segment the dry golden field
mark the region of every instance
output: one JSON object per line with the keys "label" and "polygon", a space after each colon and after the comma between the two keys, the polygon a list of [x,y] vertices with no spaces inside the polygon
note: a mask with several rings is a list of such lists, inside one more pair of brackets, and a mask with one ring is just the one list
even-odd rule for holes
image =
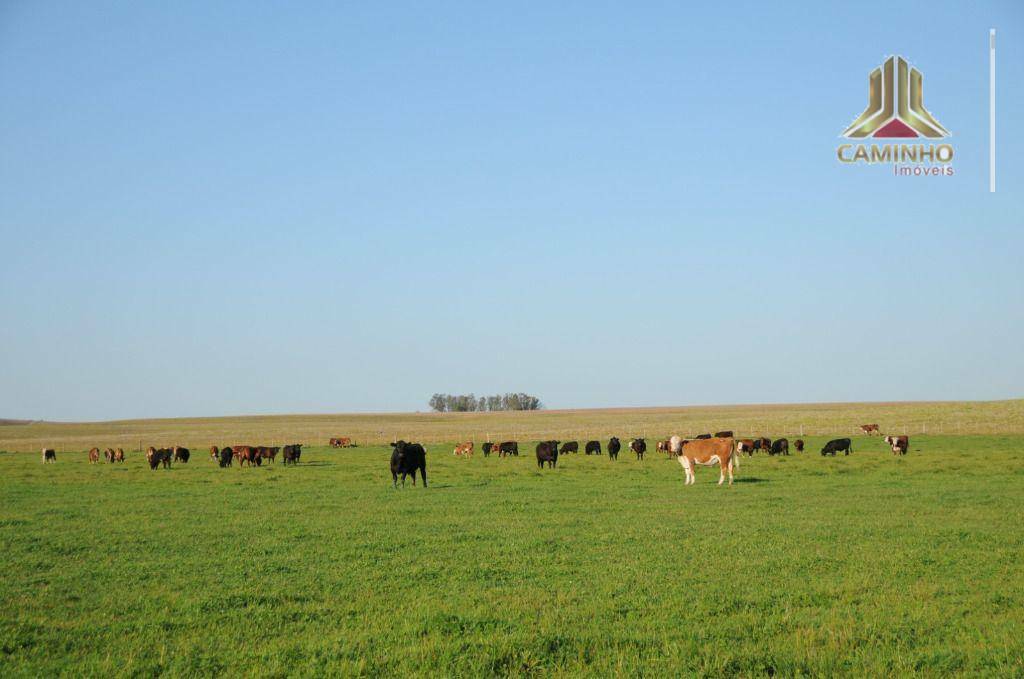
{"label": "dry golden field", "polygon": [[656,438],[676,433],[687,436],[729,428],[739,435],[848,435],[857,433],[859,423],[879,423],[883,433],[933,434],[1024,434],[1024,399],[986,402],[916,402],[744,405],[568,410],[550,410],[531,412],[292,415],[134,420],[82,423],[39,422],[0,425],[0,451],[37,451],[44,445],[62,451],[84,450],[93,446],[119,446],[132,450],[151,445],[183,445],[191,447],[244,443],[269,445],[296,442],[323,446],[331,436],[348,436],[361,445],[379,444],[400,438],[428,443],[514,439],[528,441],[549,438],[564,440],[641,436]]}

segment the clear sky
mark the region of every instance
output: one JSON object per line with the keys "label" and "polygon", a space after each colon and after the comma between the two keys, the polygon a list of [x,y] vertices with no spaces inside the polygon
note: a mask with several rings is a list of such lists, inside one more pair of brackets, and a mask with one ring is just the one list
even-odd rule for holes
{"label": "clear sky", "polygon": [[[0,13],[0,417],[59,419],[424,409],[431,393],[528,391],[552,407],[906,399],[991,399],[1024,396],[1024,2],[733,3],[234,3],[38,2],[7,0]],[[899,178],[888,167],[842,166],[834,157],[840,133],[867,104],[868,73],[890,54],[901,54],[923,72],[926,108],[954,135],[954,177]],[[998,29],[999,193],[988,194],[988,31]]]}

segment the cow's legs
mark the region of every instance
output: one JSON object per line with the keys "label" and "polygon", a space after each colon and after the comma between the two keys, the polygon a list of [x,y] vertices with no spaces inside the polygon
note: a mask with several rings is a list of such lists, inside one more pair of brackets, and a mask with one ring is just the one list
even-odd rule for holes
{"label": "cow's legs", "polygon": [[420,469],[422,478],[423,486],[425,489],[427,486],[427,479],[426,474],[425,465]]}
{"label": "cow's legs", "polygon": [[393,475],[393,486],[396,490],[398,486],[398,477],[397,473],[393,471],[392,473]]}

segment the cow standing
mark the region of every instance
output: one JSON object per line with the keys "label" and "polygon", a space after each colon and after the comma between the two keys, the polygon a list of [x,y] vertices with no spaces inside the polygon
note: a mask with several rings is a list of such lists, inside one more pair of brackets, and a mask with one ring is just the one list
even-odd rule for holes
{"label": "cow standing", "polygon": [[828,441],[821,451],[821,455],[824,456],[830,454],[834,457],[837,452],[844,452],[848,456],[852,451],[853,453],[851,440],[848,438],[841,438]]}
{"label": "cow standing", "polygon": [[742,439],[737,441],[737,453],[745,453],[749,456],[752,456],[755,449],[755,444],[754,440],[750,439]]}
{"label": "cow standing", "polygon": [[301,456],[301,444],[290,444],[283,447],[282,452],[283,460],[285,465],[291,464],[296,465],[298,464]]}
{"label": "cow standing", "polygon": [[177,446],[173,446],[173,458],[175,462],[188,463],[190,457],[190,453],[189,449],[183,447]]}
{"label": "cow standing", "polygon": [[56,463],[56,454],[55,449],[49,448],[42,448],[42,463]]}
{"label": "cow standing", "polygon": [[769,452],[770,455],[789,455],[788,440],[785,438],[781,438],[774,441]]}
{"label": "cow standing", "polygon": [[765,452],[769,452],[771,448],[771,440],[765,437],[762,437],[754,439],[754,451],[761,450]]}
{"label": "cow standing", "polygon": [[630,441],[630,450],[636,454],[638,460],[642,461],[647,448],[645,439],[641,438],[637,438]]}
{"label": "cow standing", "polygon": [[519,456],[518,443],[515,441],[506,441],[499,444],[498,448],[499,452],[499,457],[503,457],[511,455]]}
{"label": "cow standing", "polygon": [[722,485],[727,472],[730,486],[733,482],[733,469],[739,467],[739,458],[736,452],[735,440],[731,438],[714,438],[710,439],[691,441],[683,448],[679,457],[679,461],[684,470],[686,477],[684,485],[692,485],[695,481],[695,465],[710,466],[718,463],[720,469],[720,477],[718,485]]}
{"label": "cow standing", "polygon": [[564,455],[568,453],[578,453],[579,446],[577,441],[570,441],[564,443],[561,447],[559,454]]}
{"label": "cow standing", "polygon": [[798,439],[794,442],[794,446],[797,452],[802,452],[804,451],[804,447],[805,445],[803,440],[802,439]]}
{"label": "cow standing", "polygon": [[602,455],[601,445],[600,441],[595,440],[591,440],[586,443],[585,448],[585,455]]}
{"label": "cow standing", "polygon": [[99,462],[100,453],[98,448],[94,447],[88,451],[88,459],[91,465]]}
{"label": "cow standing", "polygon": [[909,438],[905,435],[900,435],[898,436],[886,436],[884,440],[890,447],[894,455],[905,455],[909,448]]}
{"label": "cow standing", "polygon": [[394,487],[397,488],[399,473],[402,477],[402,484],[404,488],[406,476],[411,475],[413,487],[416,485],[416,470],[420,471],[423,482],[423,488],[427,487],[426,465],[425,458],[426,452],[422,445],[415,443],[408,443],[400,440],[391,444],[393,451],[390,464]]}
{"label": "cow standing", "polygon": [[103,453],[104,459],[107,463],[114,463],[114,450],[111,448],[106,448]]}
{"label": "cow standing", "polygon": [[459,456],[472,457],[474,449],[474,445],[473,442],[464,442],[456,445],[453,452],[454,456]]}
{"label": "cow standing", "polygon": [[672,456],[671,449],[671,444],[669,439],[657,441],[656,446],[656,451],[660,453],[666,453],[670,457]]}
{"label": "cow standing", "polygon": [[115,450],[114,455],[114,461],[116,462],[123,463],[125,460],[125,454],[122,448],[119,447]]}
{"label": "cow standing", "polygon": [[543,468],[546,462],[550,468],[556,467],[559,453],[558,441],[543,441],[537,444],[536,449],[536,456],[538,467]]}
{"label": "cow standing", "polygon": [[482,444],[482,450],[485,457],[489,457],[490,454],[494,446],[494,442],[487,441]]}
{"label": "cow standing", "polygon": [[617,460],[617,458],[621,448],[620,440],[616,437],[611,437],[608,444],[608,455],[610,460]]}
{"label": "cow standing", "polygon": [[862,433],[869,435],[875,433],[880,433],[879,424],[865,424],[860,426]]}
{"label": "cow standing", "polygon": [[231,447],[224,447],[218,451],[218,461],[219,467],[224,468],[232,466],[232,463],[234,452]]}

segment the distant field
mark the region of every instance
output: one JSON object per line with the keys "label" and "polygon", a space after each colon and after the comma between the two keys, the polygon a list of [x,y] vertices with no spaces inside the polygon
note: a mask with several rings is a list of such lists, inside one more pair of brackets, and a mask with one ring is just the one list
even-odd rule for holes
{"label": "distant field", "polygon": [[531,412],[433,414],[295,415],[221,418],[195,418],[64,424],[40,422],[0,427],[0,451],[37,451],[45,445],[62,451],[111,446],[133,450],[140,447],[178,444],[195,447],[241,443],[270,445],[296,442],[325,446],[331,436],[350,436],[362,445],[387,443],[397,438],[427,442],[498,439],[536,440],[541,438],[574,439],[636,436],[661,437],[676,433],[684,435],[726,429],[747,435],[850,435],[862,423],[879,423],[884,432],[918,434],[1024,434],[1024,400],[985,402],[925,402],[715,406],[667,408],[535,411]]}
{"label": "distant field", "polygon": [[703,676],[1021,676],[1024,671],[1024,523],[1024,436],[915,436],[907,458],[893,458],[878,438],[858,437],[853,456],[823,459],[817,452],[824,438],[813,435],[803,456],[744,458],[734,487],[717,487],[715,470],[698,469],[697,485],[685,489],[679,464],[653,453],[642,463],[624,452],[619,461],[576,455],[561,458],[557,470],[538,471],[533,457],[454,459],[449,444],[428,446],[429,489],[392,490],[384,446],[349,450],[307,449],[298,468],[217,469],[202,453],[168,471],[150,471],[136,453],[123,465],[88,465],[83,452],[59,454],[57,465],[41,465],[37,454],[0,454],[0,540],[5,568],[0,583],[0,676],[202,676],[217,675],[504,676],[508,675]]}

